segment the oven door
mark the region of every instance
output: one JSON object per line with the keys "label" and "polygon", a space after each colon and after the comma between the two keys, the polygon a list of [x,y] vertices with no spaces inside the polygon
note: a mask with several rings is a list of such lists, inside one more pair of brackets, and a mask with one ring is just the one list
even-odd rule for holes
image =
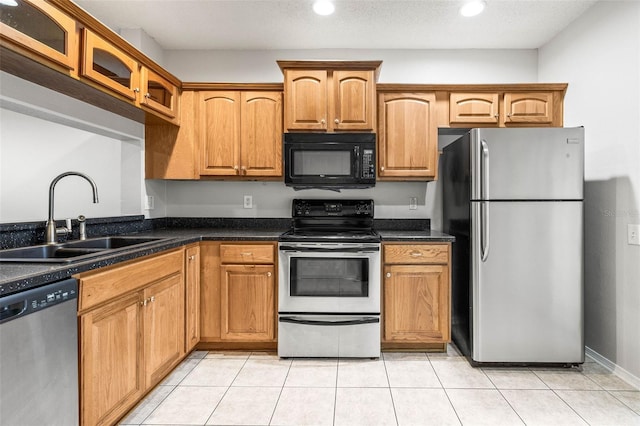
{"label": "oven door", "polygon": [[288,243],[280,242],[279,247],[279,313],[351,314],[379,314],[381,294],[380,279],[380,243]]}

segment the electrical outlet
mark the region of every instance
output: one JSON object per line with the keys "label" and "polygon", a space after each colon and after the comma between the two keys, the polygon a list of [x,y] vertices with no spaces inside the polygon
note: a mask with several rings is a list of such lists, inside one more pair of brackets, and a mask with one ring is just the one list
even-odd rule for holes
{"label": "electrical outlet", "polygon": [[244,195],[243,204],[243,208],[247,209],[251,209],[253,207],[252,196],[250,195]]}
{"label": "electrical outlet", "polygon": [[409,204],[409,209],[412,210],[416,210],[417,208],[417,197],[410,197]]}
{"label": "electrical outlet", "polygon": [[152,196],[146,196],[145,199],[145,204],[144,209],[147,210],[153,210],[154,208],[154,197]]}
{"label": "electrical outlet", "polygon": [[628,224],[628,244],[631,245],[640,245],[640,224]]}

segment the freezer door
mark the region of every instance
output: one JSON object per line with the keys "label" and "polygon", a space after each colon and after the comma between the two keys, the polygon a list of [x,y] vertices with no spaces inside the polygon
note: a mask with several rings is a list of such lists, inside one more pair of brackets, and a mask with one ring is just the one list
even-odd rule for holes
{"label": "freezer door", "polygon": [[472,209],[472,349],[471,358],[477,362],[546,363],[580,363],[584,361],[583,318],[583,202],[472,202]]}
{"label": "freezer door", "polygon": [[584,127],[576,128],[518,128],[472,129],[470,142],[471,158],[472,200],[583,200],[583,191],[584,171],[583,167],[584,149]]}

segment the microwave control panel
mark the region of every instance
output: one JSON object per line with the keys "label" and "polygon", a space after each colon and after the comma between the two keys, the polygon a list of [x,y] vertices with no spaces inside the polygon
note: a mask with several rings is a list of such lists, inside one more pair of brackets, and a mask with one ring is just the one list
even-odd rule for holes
{"label": "microwave control panel", "polygon": [[374,151],[369,149],[364,149],[362,153],[362,178],[375,178],[375,160]]}

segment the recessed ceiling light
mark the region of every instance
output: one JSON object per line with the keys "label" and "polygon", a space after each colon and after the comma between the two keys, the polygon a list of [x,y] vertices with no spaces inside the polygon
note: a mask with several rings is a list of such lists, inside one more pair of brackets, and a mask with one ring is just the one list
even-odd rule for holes
{"label": "recessed ceiling light", "polygon": [[316,14],[322,15],[324,16],[332,14],[335,10],[335,7],[332,1],[326,0],[316,0],[313,4],[313,9]]}
{"label": "recessed ceiling light", "polygon": [[466,17],[470,17],[475,16],[481,13],[484,9],[486,5],[486,2],[482,0],[473,0],[465,3],[460,9],[460,14]]}

